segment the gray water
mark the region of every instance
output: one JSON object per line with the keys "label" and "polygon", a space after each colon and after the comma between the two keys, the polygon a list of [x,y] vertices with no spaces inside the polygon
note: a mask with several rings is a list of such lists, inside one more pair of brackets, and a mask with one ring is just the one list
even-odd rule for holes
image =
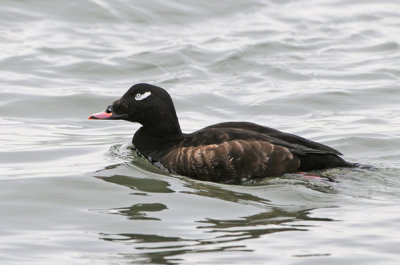
{"label": "gray water", "polygon": [[[400,86],[400,2],[396,0],[376,1],[343,0],[153,1],[104,0],[68,1],[29,1],[1,0],[0,16],[0,264],[314,264],[400,264]],[[131,152],[131,137],[139,125],[120,121],[94,121],[86,119],[92,113],[102,111],[134,84],[146,81],[166,88],[172,94],[183,131],[190,132],[217,122],[230,121],[249,121],[297,134],[331,146],[344,153],[346,160],[371,165],[375,168],[334,169],[319,173],[327,178],[309,178],[293,174],[241,186],[210,183],[161,173]]]}

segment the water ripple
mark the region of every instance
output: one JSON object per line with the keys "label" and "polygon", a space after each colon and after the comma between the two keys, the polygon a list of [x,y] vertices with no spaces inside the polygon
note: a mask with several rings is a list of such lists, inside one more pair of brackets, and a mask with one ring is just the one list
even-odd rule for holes
{"label": "water ripple", "polygon": [[[324,264],[341,262],[359,264],[397,264],[399,250],[397,245],[400,159],[399,114],[399,95],[400,24],[397,1],[328,0],[297,1],[293,0],[207,1],[119,1],[99,0],[75,1],[13,1],[5,0],[0,11],[0,166],[2,224],[1,229],[0,259],[6,264],[30,264],[45,260],[50,264],[92,263],[101,264],[127,263],[190,264],[206,263],[233,264],[263,263],[280,264]],[[348,160],[374,166],[369,168],[326,171],[323,179],[308,179],[296,174],[239,186],[201,182],[160,172],[130,150],[132,135],[139,125],[118,121],[87,121],[89,114],[103,110],[136,82],[150,82],[164,87],[172,94],[183,131],[190,132],[211,124],[230,120],[254,122],[304,136],[339,149]]]}

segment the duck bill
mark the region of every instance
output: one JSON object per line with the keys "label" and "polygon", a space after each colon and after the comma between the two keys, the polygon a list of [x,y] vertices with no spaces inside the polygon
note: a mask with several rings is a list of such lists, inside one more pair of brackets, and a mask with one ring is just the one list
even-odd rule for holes
{"label": "duck bill", "polygon": [[100,112],[98,113],[93,114],[87,119],[99,119],[103,120],[108,119],[112,119],[110,118],[114,115],[112,113],[104,112]]}
{"label": "duck bill", "polygon": [[107,120],[125,120],[129,117],[128,116],[127,114],[118,114],[113,112],[113,106],[111,105],[109,105],[106,110],[107,111],[96,113],[91,115],[88,119]]}
{"label": "duck bill", "polygon": [[96,113],[91,115],[88,119],[106,120],[125,120],[129,117],[128,116],[127,114],[117,114],[110,112],[99,112],[101,113]]}

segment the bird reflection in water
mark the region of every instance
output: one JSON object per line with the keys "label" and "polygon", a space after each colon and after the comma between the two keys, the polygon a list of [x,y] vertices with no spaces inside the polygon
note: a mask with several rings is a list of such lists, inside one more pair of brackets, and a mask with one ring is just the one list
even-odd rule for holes
{"label": "bird reflection in water", "polygon": [[[102,170],[96,177],[105,181],[127,187],[134,191],[131,196],[144,196],[152,202],[136,203],[128,207],[111,208],[106,213],[124,216],[137,224],[139,228],[145,222],[152,227],[156,228],[153,234],[129,231],[125,233],[100,233],[100,239],[133,246],[132,253],[120,254],[125,258],[133,262],[164,264],[177,264],[179,255],[222,251],[249,252],[254,251],[247,246],[246,240],[258,238],[269,234],[290,231],[306,232],[310,227],[320,222],[335,221],[328,218],[320,218],[312,217],[311,213],[316,207],[279,207],[266,198],[245,192],[234,190],[228,185],[223,185],[205,182],[184,178],[175,178],[175,182],[171,182],[171,177],[162,178],[140,177],[120,175],[115,173],[122,172],[124,167],[132,167],[132,165],[121,164]],[[181,209],[177,209],[182,205],[190,203],[185,200],[183,195],[198,196],[205,198],[255,207],[260,210],[256,213],[246,216],[242,216],[235,218],[210,218],[205,215],[199,219],[197,215],[190,220],[190,214]],[[175,220],[168,220],[171,216],[160,214],[171,209],[179,212],[182,210],[181,216],[174,216]],[[176,196],[172,201],[163,201],[157,195]],[[182,223],[181,219],[185,215],[189,215],[189,219],[185,218],[185,227],[178,227]],[[187,236],[181,230],[187,229],[192,226],[192,232]],[[157,233],[158,229],[164,226],[169,233]],[[174,233],[181,236],[170,236],[172,230],[181,231]],[[206,205],[210,209],[218,206]],[[176,220],[176,226],[171,226]],[[180,202],[176,204],[177,197]]]}

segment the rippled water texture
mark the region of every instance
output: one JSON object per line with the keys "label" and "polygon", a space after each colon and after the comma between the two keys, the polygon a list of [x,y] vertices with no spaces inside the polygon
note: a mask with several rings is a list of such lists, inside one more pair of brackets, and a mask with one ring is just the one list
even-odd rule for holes
{"label": "rippled water texture", "polygon": [[[400,2],[396,0],[378,1],[338,0],[160,1],[97,0],[67,1],[4,1],[0,10],[0,264],[329,264],[400,264],[400,240],[400,87]],[[108,104],[117,99],[133,84],[141,81],[165,87],[173,97],[183,130],[187,133],[213,123],[232,120],[254,122],[297,134],[329,145],[343,152],[347,160],[370,165],[374,168],[334,169],[322,172],[323,178],[308,178],[295,174],[240,186],[209,183],[164,174],[133,154],[130,141],[138,125],[120,121],[88,121],[88,115],[105,109]]]}

